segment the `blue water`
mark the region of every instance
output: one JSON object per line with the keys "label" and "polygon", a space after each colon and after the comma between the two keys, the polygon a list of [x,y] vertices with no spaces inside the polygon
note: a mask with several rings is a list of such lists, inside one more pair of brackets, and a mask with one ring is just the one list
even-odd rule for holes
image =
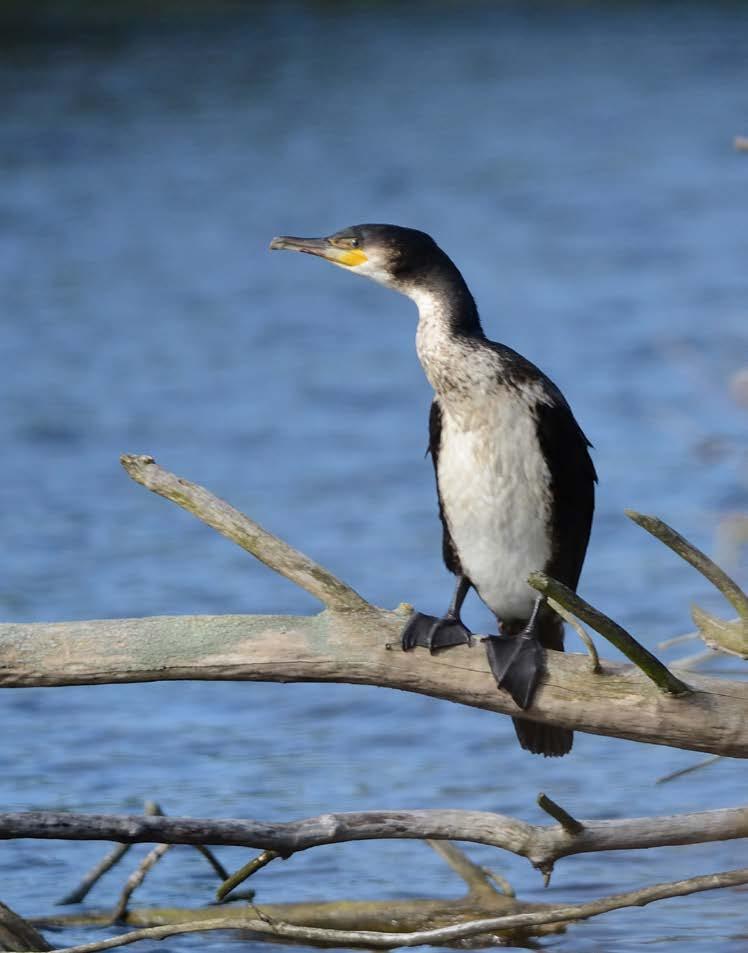
{"label": "blue water", "polygon": [[[21,621],[171,614],[317,611],[313,600],[181,511],[130,482],[117,463],[120,452],[150,452],[165,466],[208,487],[325,564],[377,604],[441,610],[449,599],[429,461],[424,459],[429,392],[414,352],[415,312],[408,301],[309,258],[267,253],[274,233],[323,234],[358,221],[389,221],[425,228],[456,259],[478,300],[487,331],[537,362],[562,386],[593,443],[600,480],[598,511],[581,591],[649,644],[690,629],[689,602],[725,611],[702,579],[624,518],[624,506],[658,513],[746,580],[745,551],[729,545],[731,520],[748,505],[746,411],[731,395],[731,380],[748,362],[746,158],[730,148],[746,121],[748,11],[743,6],[697,5],[437,5],[406,10],[398,5],[216,6],[169,17],[88,21],[84,30],[59,15],[44,31],[4,31],[0,48],[0,446],[0,616]],[[572,756],[553,763],[520,752],[508,719],[419,697],[353,686],[170,683],[2,692],[1,808],[136,812],[153,797],[171,814],[289,819],[331,810],[437,806],[492,809],[542,823],[534,798],[543,789],[580,817],[615,817],[714,808],[745,802],[745,767],[728,760],[680,782],[654,787],[657,777],[700,758],[685,752],[578,734]],[[265,869],[254,881],[260,901],[345,897],[457,896],[462,884],[425,845],[387,841],[322,848]],[[748,928],[746,893],[722,891],[608,915],[542,943],[558,953],[675,949],[696,953],[737,949]],[[549,891],[525,860],[473,847],[469,855],[507,875],[525,900],[579,901],[640,885],[744,865],[744,846],[737,842],[560,861]],[[102,844],[7,842],[0,852],[0,898],[24,915],[46,913],[105,849]],[[202,858],[183,847],[170,853],[137,896],[140,904],[208,903],[215,883]],[[168,949],[234,950],[236,941],[217,935],[169,940]],[[112,905],[126,867],[90,895],[88,909]],[[491,619],[476,601],[467,621],[485,632]],[[60,946],[94,935],[72,928],[53,934]],[[247,853],[218,851],[227,867],[240,866]]]}

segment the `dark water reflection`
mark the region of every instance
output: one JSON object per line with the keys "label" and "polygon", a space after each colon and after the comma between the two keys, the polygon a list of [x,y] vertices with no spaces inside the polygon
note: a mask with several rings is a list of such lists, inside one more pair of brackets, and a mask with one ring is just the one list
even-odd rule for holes
{"label": "dark water reflection", "polygon": [[[594,443],[602,486],[583,592],[649,641],[689,629],[688,602],[720,606],[703,582],[624,520],[624,506],[657,512],[712,552],[725,519],[746,506],[745,415],[729,397],[729,377],[747,363],[745,195],[748,161],[729,149],[745,118],[747,13],[705,4],[677,7],[420,8],[282,7],[78,35],[51,33],[42,45],[6,35],[0,65],[0,227],[2,471],[0,613],[11,621],[177,613],[314,611],[311,600],[181,513],[126,481],[117,462],[120,451],[151,452],[166,466],[207,485],[341,574],[376,603],[443,607],[449,583],[440,562],[430,465],[423,459],[428,392],[413,350],[415,316],[409,303],[311,260],[267,254],[267,241],[276,232],[321,233],[360,220],[396,221],[430,230],[459,262],[480,303],[488,331],[533,358],[562,385]],[[144,797],[157,797],[171,814],[290,818],[332,809],[457,806],[497,810],[540,821],[533,797],[544,789],[580,816],[605,817],[717,807],[744,802],[745,771],[728,761],[677,785],[652,787],[657,776],[694,760],[685,753],[579,735],[573,757],[551,764],[520,754],[506,719],[367,688],[189,683],[3,693],[3,807],[138,811]],[[326,848],[262,872],[260,899],[453,895],[460,887],[428,849],[395,842]],[[645,944],[691,951],[735,949],[730,937],[745,930],[745,894],[725,892],[607,916],[546,944],[563,951],[638,950]],[[471,855],[502,870],[528,899],[572,899],[745,863],[737,845],[728,844],[607,858],[584,856],[563,861],[548,892],[524,862],[477,849]],[[47,910],[102,849],[99,845],[8,843],[0,854],[3,900],[25,914]],[[185,849],[155,871],[146,895],[161,904],[208,897],[212,886],[205,862]],[[199,948],[228,950],[229,939],[201,939]],[[491,623],[477,604],[468,615],[478,629]],[[94,896],[97,905],[113,901],[114,881]],[[238,866],[244,854],[225,850],[225,863]]]}

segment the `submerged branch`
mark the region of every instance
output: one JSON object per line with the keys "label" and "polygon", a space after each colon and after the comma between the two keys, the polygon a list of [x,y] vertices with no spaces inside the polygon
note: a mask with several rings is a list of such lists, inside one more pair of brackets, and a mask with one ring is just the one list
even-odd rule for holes
{"label": "submerged branch", "polygon": [[72,905],[82,902],[101,877],[116,865],[130,849],[131,844],[119,844],[109,852],[92,868],[85,874],[79,885],[58,901],[58,905]]}
{"label": "submerged branch", "polygon": [[[487,873],[483,868],[473,862],[466,854],[450,841],[429,839],[425,842],[435,851],[466,884],[470,895],[477,897],[492,896],[496,894],[492,881],[496,875]],[[514,891],[505,880],[502,886],[502,892],[504,896],[515,897]]]}
{"label": "submerged branch", "polygon": [[122,921],[126,912],[130,898],[136,889],[142,884],[150,870],[156,865],[172,845],[160,843],[153,848],[140,863],[127,880],[112,914],[112,924]]}
{"label": "submerged branch", "polygon": [[[78,886],[71,891],[58,901],[58,905],[73,905],[82,902],[97,882],[127,854],[132,844],[119,844],[109,852],[85,874]],[[147,801],[144,806],[144,814],[151,816],[161,816],[162,812],[158,804],[153,801]]]}
{"label": "submerged branch", "polygon": [[583,904],[561,905],[538,911],[518,913],[439,928],[406,933],[332,930],[291,925],[274,920],[270,922],[253,914],[136,930],[118,937],[58,950],[54,953],[94,953],[146,939],[159,940],[173,935],[214,930],[241,929],[273,938],[307,942],[320,945],[349,946],[385,949],[450,943],[482,935],[533,927],[543,924],[585,919],[618,909],[633,906],[644,906],[655,901],[718,888],[736,886],[748,883],[748,867],[737,870],[695,877],[684,880],[659,884],[624,893],[611,895]]}

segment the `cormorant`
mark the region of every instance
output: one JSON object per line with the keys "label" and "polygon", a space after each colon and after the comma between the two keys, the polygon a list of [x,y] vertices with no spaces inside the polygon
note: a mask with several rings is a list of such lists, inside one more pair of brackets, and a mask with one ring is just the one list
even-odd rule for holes
{"label": "cormorant", "polygon": [[[432,651],[473,642],[459,615],[471,586],[496,616],[501,634],[484,638],[488,659],[498,685],[508,691],[521,709],[529,707],[544,664],[544,648],[563,651],[563,622],[526,582],[530,571],[541,569],[573,589],[577,586],[590,534],[596,477],[586,438],[558,387],[533,364],[509,347],[486,339],[473,297],[457,267],[426,233],[408,228],[377,223],[350,227],[325,238],[276,237],[269,247],[313,254],[400,292],[415,301],[419,314],[416,342],[418,357],[435,392],[429,416],[429,448],[434,466],[443,536],[443,562],[458,579],[454,596],[443,618],[414,612],[402,635],[402,648],[427,647]],[[574,734],[566,729],[514,717],[516,733],[523,749],[548,756],[561,756],[571,749]]]}

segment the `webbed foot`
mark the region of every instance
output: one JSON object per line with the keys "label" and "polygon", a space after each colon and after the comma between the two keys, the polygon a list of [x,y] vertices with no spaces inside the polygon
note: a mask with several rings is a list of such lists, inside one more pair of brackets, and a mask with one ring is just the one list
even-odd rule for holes
{"label": "webbed foot", "polygon": [[433,653],[439,650],[445,649],[459,645],[472,645],[472,635],[459,618],[448,614],[441,618],[414,611],[401,635],[401,644],[404,651],[408,651],[418,647],[423,647],[428,649]]}
{"label": "webbed foot", "polygon": [[520,708],[525,709],[530,706],[541,674],[544,668],[544,649],[529,627],[517,636],[488,636],[483,639],[486,649],[489,665],[499,688],[505,689]]}

